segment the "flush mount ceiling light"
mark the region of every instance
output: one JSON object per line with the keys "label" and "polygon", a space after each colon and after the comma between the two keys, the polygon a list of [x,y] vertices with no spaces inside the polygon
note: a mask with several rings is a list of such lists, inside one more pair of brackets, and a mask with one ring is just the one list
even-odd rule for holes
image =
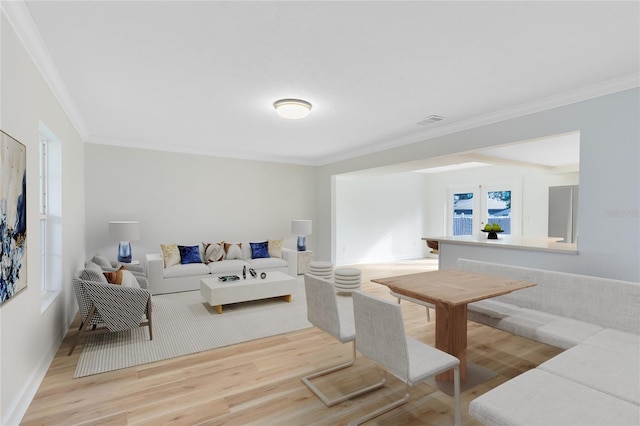
{"label": "flush mount ceiling light", "polygon": [[283,99],[276,101],[273,105],[278,115],[284,118],[291,119],[299,119],[304,118],[309,115],[312,105],[308,102],[303,100],[297,99]]}

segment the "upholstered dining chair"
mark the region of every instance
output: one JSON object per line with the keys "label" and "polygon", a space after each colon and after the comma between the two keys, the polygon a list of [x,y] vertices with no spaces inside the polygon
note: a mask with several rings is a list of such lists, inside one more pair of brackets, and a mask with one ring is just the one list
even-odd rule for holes
{"label": "upholstered dining chair", "polygon": [[73,278],[73,285],[81,316],[81,324],[68,355],[72,354],[81,336],[85,335],[121,331],[138,327],[148,326],[150,340],[153,340],[152,321],[152,303],[151,294],[147,287],[146,279],[138,274],[133,274],[137,285],[130,286],[110,284],[99,266],[91,262]]}
{"label": "upholstered dining chair", "polygon": [[435,305],[413,298],[403,295],[398,294],[392,291],[390,291],[391,296],[396,297],[397,299],[397,303],[400,304],[402,299],[424,306],[425,306],[426,310],[427,321],[430,322],[431,320],[430,313],[430,309],[436,309]]}
{"label": "upholstered dining chair", "polygon": [[352,343],[352,357],[348,362],[325,369],[304,377],[301,380],[316,396],[324,402],[326,406],[331,406],[382,387],[386,383],[384,379],[374,384],[360,388],[336,398],[330,398],[318,389],[310,380],[344,369],[353,365],[356,359],[356,351],[354,342],[355,336],[355,329],[353,317],[353,310],[350,298],[342,297],[342,302],[350,303],[339,303],[333,283],[320,277],[306,274],[304,278],[307,304],[307,315],[309,322],[331,335],[342,343]]}
{"label": "upholstered dining chair", "polygon": [[400,306],[391,302],[357,291],[352,292],[354,308],[356,335],[356,347],[359,352],[405,383],[406,387],[403,397],[349,423],[350,426],[359,425],[404,404],[409,401],[409,388],[415,384],[422,382],[428,378],[454,368],[455,425],[460,425],[460,386],[459,363],[458,358],[409,337],[405,333],[404,323]]}

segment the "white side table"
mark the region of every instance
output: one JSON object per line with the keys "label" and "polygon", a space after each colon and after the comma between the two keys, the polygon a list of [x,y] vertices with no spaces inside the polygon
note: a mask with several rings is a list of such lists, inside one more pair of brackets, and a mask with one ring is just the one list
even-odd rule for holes
{"label": "white side table", "polygon": [[128,263],[123,263],[121,264],[125,266],[125,268],[131,271],[136,272],[144,273],[144,266],[142,265],[141,264],[139,260],[133,260],[132,262]]}
{"label": "white side table", "polygon": [[314,259],[314,255],[313,251],[306,250],[308,251],[297,251],[297,271],[298,275],[300,275],[308,273],[310,268],[310,264]]}

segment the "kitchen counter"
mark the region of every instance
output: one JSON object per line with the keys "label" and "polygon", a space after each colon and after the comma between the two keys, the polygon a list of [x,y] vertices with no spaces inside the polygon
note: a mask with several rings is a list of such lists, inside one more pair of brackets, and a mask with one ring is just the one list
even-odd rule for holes
{"label": "kitchen counter", "polygon": [[568,243],[558,242],[558,238],[536,238],[515,236],[498,234],[498,239],[487,239],[487,234],[481,235],[451,236],[429,237],[423,237],[422,240],[437,241],[439,244],[444,243],[488,247],[535,251],[540,251],[556,253],[572,254],[574,255],[578,254],[577,245],[574,243]]}

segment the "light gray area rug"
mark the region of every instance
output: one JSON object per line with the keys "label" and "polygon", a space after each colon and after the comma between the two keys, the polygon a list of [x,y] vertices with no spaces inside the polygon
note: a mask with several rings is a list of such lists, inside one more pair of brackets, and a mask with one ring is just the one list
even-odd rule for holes
{"label": "light gray area rug", "polygon": [[290,303],[278,298],[227,305],[223,306],[223,314],[219,315],[207,304],[198,291],[153,296],[153,331],[154,339],[150,342],[147,326],[127,331],[89,336],[86,341],[74,374],[76,378],[172,358],[311,327],[306,318],[307,314],[303,278],[299,277],[295,292]]}

